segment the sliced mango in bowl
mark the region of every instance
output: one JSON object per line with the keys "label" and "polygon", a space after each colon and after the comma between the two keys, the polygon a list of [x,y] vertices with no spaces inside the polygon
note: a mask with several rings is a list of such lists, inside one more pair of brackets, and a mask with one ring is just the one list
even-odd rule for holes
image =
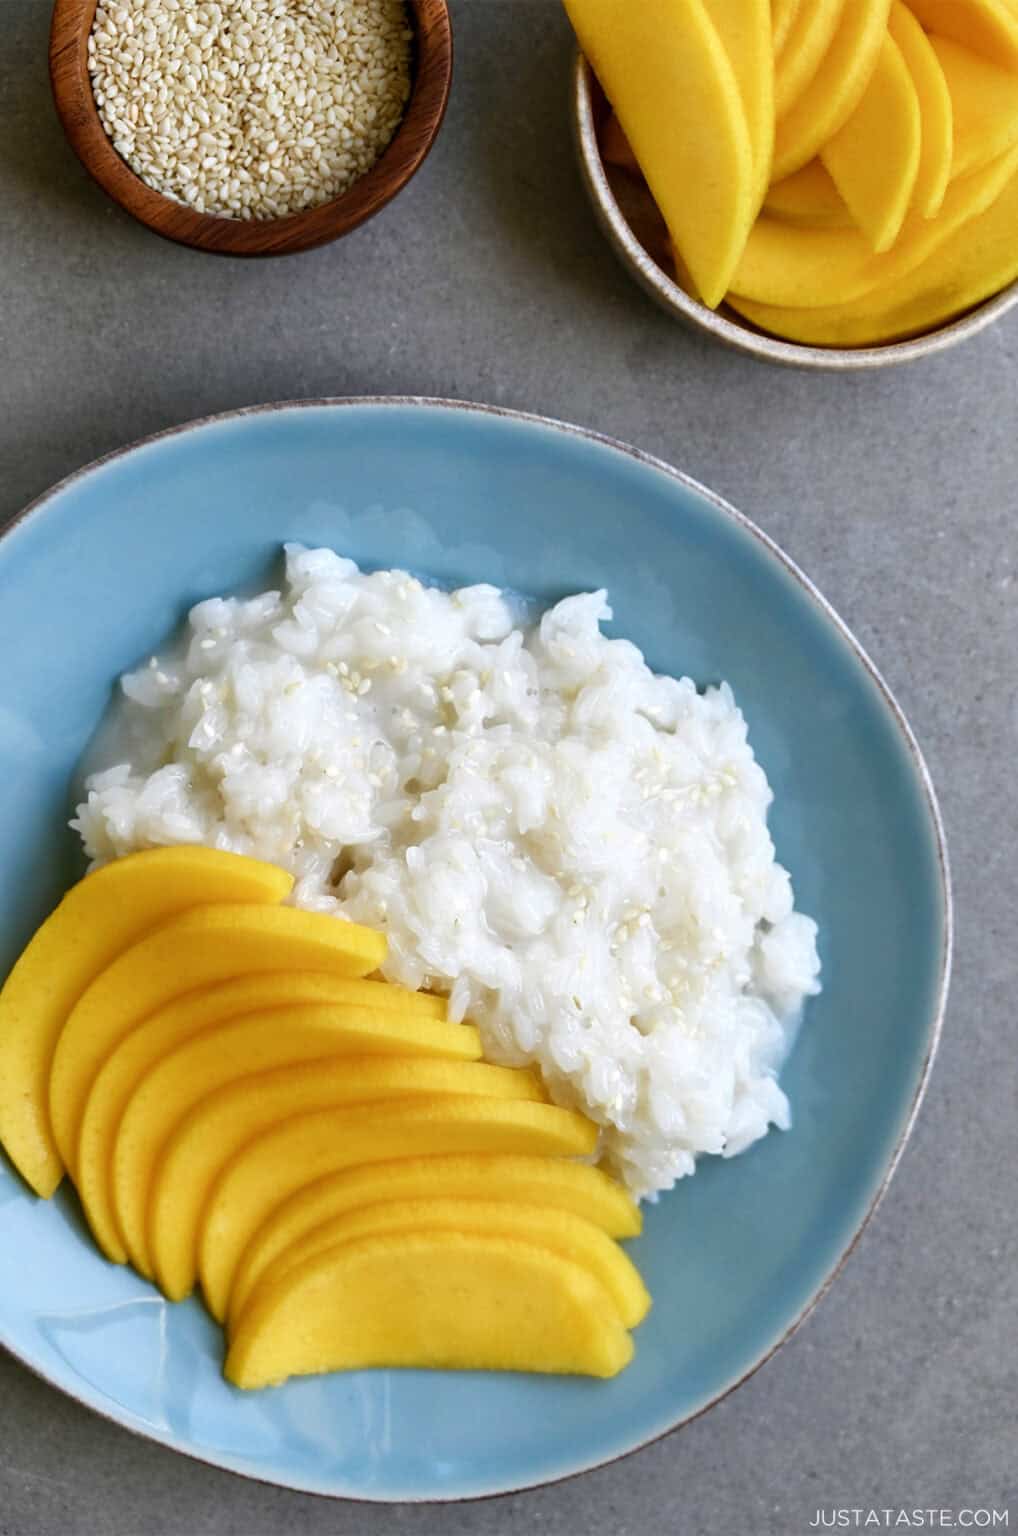
{"label": "sliced mango in bowl", "polygon": [[855,222],[836,185],[820,159],[816,158],[791,176],[772,183],[768,190],[763,210],[764,215],[807,228],[829,228],[850,229],[855,227]]}
{"label": "sliced mango in bowl", "polygon": [[786,34],[778,45],[776,36],[772,39],[776,60],[774,100],[776,116],[784,116],[792,109],[815,76],[832,43],[842,19],[846,0],[800,0],[793,17],[786,27]]}
{"label": "sliced mango in bowl", "polygon": [[946,79],[931,40],[902,0],[892,0],[887,33],[898,46],[915,88],[920,110],[920,156],[913,197],[914,206],[925,218],[932,218],[939,212],[951,174],[954,155],[954,123],[952,102]]}
{"label": "sliced mango in bowl", "polygon": [[918,95],[903,55],[889,34],[885,34],[867,87],[855,111],[823,147],[820,157],[843,201],[875,253],[887,251],[896,241],[911,203],[920,166],[922,128]]}
{"label": "sliced mango in bowl", "polygon": [[754,172],[753,211],[760,207],[771,176],[774,147],[774,62],[770,0],[705,0],[708,18],[714,27],[731,66],[739,92],[749,134]]}
{"label": "sliced mango in bowl", "polygon": [[1009,70],[1018,70],[1018,9],[1011,0],[908,0],[909,7],[926,32],[947,38]]}
{"label": "sliced mango in bowl", "polygon": [[852,115],[862,98],[874,70],[886,30],[890,0],[846,0],[835,35],[815,74],[791,108],[778,118],[775,133],[773,175],[778,178],[789,175],[812,159]]}
{"label": "sliced mango in bowl", "polygon": [[756,225],[734,279],[729,301],[738,309],[744,299],[774,307],[819,308],[854,301],[908,275],[956,231],[983,212],[995,200],[1011,178],[1016,163],[1015,150],[970,177],[950,183],[940,215],[933,221],[912,213],[906,220],[900,237],[889,251],[876,255],[860,231],[798,228],[762,217]]}
{"label": "sliced mango in bowl", "polygon": [[998,158],[1018,141],[1018,70],[1004,67],[946,38],[932,36],[930,41],[943,73],[951,100],[954,126],[954,149],[951,172],[952,180],[965,178]]}
{"label": "sliced mango in bowl", "polygon": [[747,318],[760,327],[813,346],[870,346],[889,338],[903,340],[949,322],[1018,279],[1018,174],[1014,174],[997,199],[984,211],[943,241],[927,259],[900,280],[854,301],[837,306],[804,309],[767,307],[737,300]]}
{"label": "sliced mango in bowl", "polygon": [[566,0],[566,9],[640,165],[670,233],[704,302],[714,306],[724,296],[755,213],[756,176],[753,149],[746,113],[735,72],[702,0]]}
{"label": "sliced mango in bowl", "polygon": [[[873,345],[898,340],[905,320],[899,285],[917,268],[932,274],[936,249],[988,209],[1008,179],[1007,155],[1018,140],[1018,7],[1013,0],[773,0],[769,18],[770,68],[760,36],[769,29],[755,5],[703,0],[700,7],[663,1],[627,8],[630,19],[616,24],[624,0],[564,0],[582,47],[613,111],[598,133],[604,161],[626,166],[623,188],[612,182],[620,212],[649,256],[695,298],[714,309],[725,299],[736,317],[790,340],[817,328],[800,324],[794,314],[813,307],[835,313],[872,295],[872,313],[894,328],[892,335],[862,324]],[[715,185],[705,192],[687,158],[699,152],[711,110],[722,142],[731,146],[742,132],[719,52],[727,61],[757,171],[773,142],[769,183],[752,187],[752,218],[745,222],[744,154],[730,155],[724,212]],[[962,293],[991,297],[1006,263],[978,254],[990,245],[975,242],[965,280],[955,284],[950,304]],[[699,90],[676,102],[676,80],[667,80],[659,61],[678,57],[686,70],[704,70]],[[932,318],[945,309],[932,296],[907,312]],[[688,125],[685,105],[694,102],[701,121]],[[700,158],[715,176],[721,163],[715,159]],[[706,262],[703,242],[709,230],[714,243]],[[774,122],[762,125],[768,99]]]}
{"label": "sliced mango in bowl", "polygon": [[801,0],[772,0],[771,10],[772,16],[772,45],[775,58],[779,57],[794,24],[800,8]]}

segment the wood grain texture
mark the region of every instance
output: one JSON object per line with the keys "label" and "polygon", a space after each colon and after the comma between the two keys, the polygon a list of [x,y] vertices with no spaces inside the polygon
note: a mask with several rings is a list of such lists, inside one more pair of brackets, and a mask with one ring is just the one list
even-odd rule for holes
{"label": "wood grain texture", "polygon": [[320,246],[341,237],[377,213],[405,186],[426,158],[444,118],[451,81],[453,51],[451,25],[446,0],[406,0],[415,35],[411,97],[397,132],[375,165],[339,197],[310,210],[272,220],[248,221],[200,213],[148,187],[118,154],[103,127],[94,99],[87,63],[87,44],[98,0],[55,0],[50,37],[50,72],[55,104],[68,140],[90,175],[122,208],[163,237],[208,252],[240,256],[265,256],[290,254]]}

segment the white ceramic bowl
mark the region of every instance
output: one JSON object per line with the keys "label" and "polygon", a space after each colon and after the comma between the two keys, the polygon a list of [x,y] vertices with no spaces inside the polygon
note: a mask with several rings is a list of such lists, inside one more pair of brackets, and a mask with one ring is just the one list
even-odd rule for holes
{"label": "white ceramic bowl", "polygon": [[578,54],[574,72],[572,110],[577,150],[584,182],[600,226],[628,273],[673,317],[730,347],[780,365],[840,371],[868,369],[912,361],[939,353],[978,333],[1018,303],[1018,281],[959,319],[910,340],[866,348],[817,347],[787,342],[757,330],[725,306],[713,312],[690,296],[668,275],[639,241],[618,202],[601,159],[595,124],[595,83],[587,61]]}

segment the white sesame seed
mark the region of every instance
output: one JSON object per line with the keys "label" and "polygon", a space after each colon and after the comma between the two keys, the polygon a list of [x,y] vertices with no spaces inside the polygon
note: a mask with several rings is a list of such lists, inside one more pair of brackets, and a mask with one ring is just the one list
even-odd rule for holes
{"label": "white sesame seed", "polygon": [[[88,64],[101,120],[117,151],[148,184],[180,201],[231,216],[268,218],[315,206],[342,193],[373,164],[396,131],[410,92],[410,32],[403,0],[227,0],[211,5],[159,0],[159,5],[100,0],[88,42]],[[238,191],[242,170],[246,191]]]}

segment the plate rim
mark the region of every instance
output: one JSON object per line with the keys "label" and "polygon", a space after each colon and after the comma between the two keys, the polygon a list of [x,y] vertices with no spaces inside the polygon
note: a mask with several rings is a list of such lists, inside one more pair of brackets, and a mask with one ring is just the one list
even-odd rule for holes
{"label": "plate rim", "polygon": [[950,865],[944,823],[928,766],[903,709],[866,649],[815,584],[772,536],[719,494],[665,460],[613,436],[548,415],[442,396],[392,394],[308,397],[245,406],[207,414],[143,436],[99,456],[55,482],[0,527],[0,560],[11,536],[43,518],[48,508],[76,484],[120,459],[158,443],[250,417],[305,410],[422,408],[436,412],[502,418],[598,445],[666,476],[703,500],[756,541],[796,583],[840,637],[873,684],[906,749],[926,810],[936,858],[941,914],[938,969],[923,1058],[916,1085],[882,1175],[854,1229],[817,1288],[770,1346],[736,1379],[727,1383],[700,1407],[611,1455],[596,1455],[563,1470],[483,1492],[387,1495],[317,1487],[296,1479],[256,1472],[232,1456],[207,1454],[152,1425],[134,1422],[65,1384],[11,1344],[0,1318],[0,1344],[20,1365],[51,1388],[119,1428],[200,1463],[261,1484],[314,1497],[379,1506],[468,1504],[498,1499],[565,1482],[620,1461],[667,1438],[712,1410],[754,1376],[803,1325],[834,1284],[883,1201],[915,1126],[942,1036],[952,970],[955,924]]}

